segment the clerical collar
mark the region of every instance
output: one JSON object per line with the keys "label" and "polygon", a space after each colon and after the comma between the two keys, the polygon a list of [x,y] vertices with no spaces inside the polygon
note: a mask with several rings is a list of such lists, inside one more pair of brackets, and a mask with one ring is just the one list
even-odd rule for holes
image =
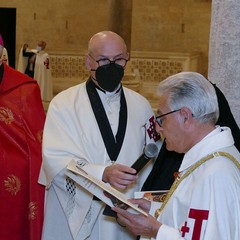
{"label": "clerical collar", "polygon": [[96,89],[97,89],[101,91],[106,94],[106,95],[110,97],[114,95],[120,91],[122,87],[122,86],[120,83],[117,89],[115,91],[111,92],[106,91],[101,88],[95,84],[94,84]]}
{"label": "clerical collar", "polygon": [[105,94],[109,97],[110,97],[116,94],[121,90],[122,86],[120,83],[118,87],[115,91],[111,92],[105,91]]}

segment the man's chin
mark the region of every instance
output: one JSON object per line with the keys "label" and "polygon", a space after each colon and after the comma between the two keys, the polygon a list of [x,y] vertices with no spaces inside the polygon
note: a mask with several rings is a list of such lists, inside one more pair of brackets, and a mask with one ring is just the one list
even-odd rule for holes
{"label": "man's chin", "polygon": [[172,151],[180,154],[185,153],[178,148],[174,148],[172,147],[168,144],[167,143],[166,141],[166,148],[168,151]]}
{"label": "man's chin", "polygon": [[171,147],[171,143],[170,145],[165,137],[166,149],[169,151],[176,151]]}
{"label": "man's chin", "polygon": [[172,150],[166,139],[167,138],[164,139],[166,144],[166,148],[168,151],[172,151]]}
{"label": "man's chin", "polygon": [[166,149],[169,151],[174,151],[172,148],[168,147],[168,145],[166,145]]}

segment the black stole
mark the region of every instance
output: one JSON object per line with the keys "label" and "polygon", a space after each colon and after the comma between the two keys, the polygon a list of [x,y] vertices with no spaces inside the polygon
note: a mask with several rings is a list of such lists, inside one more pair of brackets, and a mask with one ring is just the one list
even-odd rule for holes
{"label": "black stole", "polygon": [[121,89],[120,109],[119,118],[119,123],[118,130],[116,136],[116,141],[115,139],[104,108],[100,98],[97,92],[95,85],[91,79],[88,79],[86,86],[87,91],[94,114],[100,130],[106,149],[111,160],[112,161],[116,161],[121,149],[125,134],[126,130],[127,120],[127,108],[126,101],[123,89]]}

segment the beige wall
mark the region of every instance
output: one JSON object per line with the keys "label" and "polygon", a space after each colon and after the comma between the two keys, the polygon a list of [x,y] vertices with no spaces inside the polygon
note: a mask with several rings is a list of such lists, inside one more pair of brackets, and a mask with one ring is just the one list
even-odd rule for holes
{"label": "beige wall", "polygon": [[43,0],[39,1],[35,0],[1,0],[0,7],[13,7],[17,9],[16,44],[17,51],[19,50],[23,43],[27,42],[31,47],[35,47],[38,40],[45,40],[47,43],[47,51],[53,51],[64,50],[68,51],[75,50],[84,50],[90,37],[96,32],[107,28],[108,22],[107,14],[108,12],[108,0],[103,0],[99,1],[93,0]]}
{"label": "beige wall", "polygon": [[133,21],[132,30],[132,50],[155,51],[191,52],[202,52],[202,66],[200,70],[203,74],[207,76],[208,58],[208,48],[210,27],[211,5],[211,1],[207,0],[173,0],[169,1],[163,0],[133,0],[133,16],[132,23]]}
{"label": "beige wall", "polygon": [[[18,59],[18,52],[21,46],[24,42],[28,42],[31,47],[35,47],[38,40],[42,39],[47,42],[47,51],[51,52],[64,51],[85,51],[88,40],[95,32],[108,29],[108,25],[109,0],[43,0],[39,1],[33,0],[1,0],[0,7],[12,7],[17,8],[16,47],[17,51],[16,55]],[[132,41],[131,50],[136,51],[162,51],[185,52],[193,52],[197,51],[202,53],[202,63],[200,71],[207,76],[209,30],[210,22],[211,0],[173,0],[169,1],[163,0],[133,0],[132,29]]]}

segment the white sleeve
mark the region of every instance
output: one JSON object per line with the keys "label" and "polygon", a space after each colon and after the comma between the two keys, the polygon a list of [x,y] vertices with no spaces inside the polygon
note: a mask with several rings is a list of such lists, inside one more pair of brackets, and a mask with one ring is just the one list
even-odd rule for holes
{"label": "white sleeve", "polygon": [[95,177],[101,180],[102,180],[103,173],[104,171],[107,166],[103,165],[93,164],[89,163],[83,167],[83,170],[89,173]]}
{"label": "white sleeve", "polygon": [[159,229],[159,230],[157,234],[156,240],[163,240],[161,239],[168,240],[183,240],[185,239],[180,236],[180,232],[176,229],[163,224]]}
{"label": "white sleeve", "polygon": [[[176,229],[163,224],[162,224],[160,228],[159,229],[156,239],[157,240],[163,240],[161,239],[168,240],[176,240],[185,239],[180,237],[180,232]],[[153,201],[152,203],[151,201],[151,207],[149,213],[149,214],[153,216],[155,215],[155,211],[160,207],[162,203]],[[155,238],[151,238],[152,240]]]}

